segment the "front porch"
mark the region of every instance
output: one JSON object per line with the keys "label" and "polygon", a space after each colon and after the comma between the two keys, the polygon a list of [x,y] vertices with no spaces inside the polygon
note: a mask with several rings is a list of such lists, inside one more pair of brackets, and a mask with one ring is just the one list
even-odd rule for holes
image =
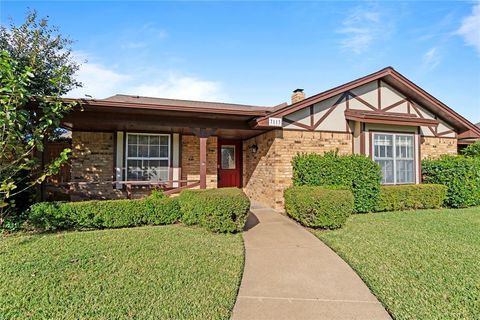
{"label": "front porch", "polygon": [[87,101],[81,110],[75,110],[64,119],[64,126],[72,131],[71,140],[72,154],[68,178],[54,179],[45,186],[44,198],[53,199],[66,195],[71,200],[130,198],[142,197],[155,188],[163,189],[166,194],[173,194],[189,188],[243,187],[245,182],[245,150],[252,147],[246,144],[247,140],[266,131],[249,127],[249,123],[253,116],[265,113],[253,109],[221,109],[209,113],[190,108],[188,113],[175,110],[154,110],[147,108],[119,106],[107,104],[103,101]]}

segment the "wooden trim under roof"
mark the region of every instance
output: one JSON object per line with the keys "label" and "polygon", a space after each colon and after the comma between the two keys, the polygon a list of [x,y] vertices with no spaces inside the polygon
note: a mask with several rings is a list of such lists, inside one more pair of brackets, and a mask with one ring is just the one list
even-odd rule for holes
{"label": "wooden trim under roof", "polygon": [[419,126],[438,126],[439,122],[436,120],[430,119],[420,118],[415,115],[403,113],[390,113],[378,112],[355,110],[345,110],[345,115],[346,119],[351,120],[367,123],[387,124],[394,125]]}

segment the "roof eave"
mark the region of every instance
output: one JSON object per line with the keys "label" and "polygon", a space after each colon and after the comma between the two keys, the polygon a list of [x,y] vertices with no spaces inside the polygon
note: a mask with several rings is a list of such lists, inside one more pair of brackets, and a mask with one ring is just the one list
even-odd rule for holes
{"label": "roof eave", "polygon": [[104,100],[77,99],[65,98],[64,100],[66,103],[77,102],[84,108],[89,106],[100,107],[113,107],[118,108],[141,109],[159,110],[168,111],[188,112],[217,114],[246,116],[257,117],[267,115],[267,110],[252,110],[224,109],[200,107],[182,106],[178,106],[155,104],[151,104],[127,102],[123,102]]}

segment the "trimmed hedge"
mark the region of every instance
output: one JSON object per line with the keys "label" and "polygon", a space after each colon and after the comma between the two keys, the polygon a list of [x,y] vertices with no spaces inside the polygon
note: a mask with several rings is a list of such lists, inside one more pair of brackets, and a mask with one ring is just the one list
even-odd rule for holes
{"label": "trimmed hedge", "polygon": [[69,229],[100,228],[112,228],[137,226],[147,224],[169,224],[178,221],[180,217],[180,210],[177,198],[168,198],[151,196],[140,200],[99,200],[79,202],[43,202],[32,205],[29,210],[29,221],[36,227],[47,231]]}
{"label": "trimmed hedge", "polygon": [[246,221],[250,206],[250,202],[248,198],[241,189],[235,188],[223,188],[219,189],[197,190],[186,190],[181,193],[179,199],[182,216],[181,221],[187,225],[198,224],[213,232],[237,232],[242,231]]}
{"label": "trimmed hedge", "polygon": [[463,148],[462,154],[467,157],[480,157],[480,141],[476,141],[476,142],[468,146],[464,149]]}
{"label": "trimmed hedge", "polygon": [[379,212],[386,211],[395,211],[413,209],[427,209],[440,208],[445,200],[447,192],[447,187],[443,185],[433,184],[422,184],[418,185],[408,185],[386,186],[382,186],[380,192],[377,205],[375,211]]}
{"label": "trimmed hedge", "polygon": [[352,192],[354,196],[354,212],[359,213],[374,211],[377,201],[378,195],[380,190],[381,172],[379,165],[365,156],[361,155],[353,155],[341,156],[333,152],[328,152],[323,155],[317,154],[299,154],[295,156],[292,162],[293,168],[293,182],[294,186],[315,186],[340,185],[348,187]]}
{"label": "trimmed hedge", "polygon": [[286,189],[284,194],[285,198],[285,208],[288,215],[303,225],[308,227],[319,228],[334,229],[342,227],[345,223],[348,216],[352,213],[354,206],[354,198],[352,192],[349,190],[336,187],[300,186],[295,186]]}
{"label": "trimmed hedge", "polygon": [[480,205],[480,157],[444,156],[436,160],[426,160],[422,161],[422,170],[424,183],[431,184],[441,184],[447,186],[448,190],[444,205],[453,208],[457,208]]}

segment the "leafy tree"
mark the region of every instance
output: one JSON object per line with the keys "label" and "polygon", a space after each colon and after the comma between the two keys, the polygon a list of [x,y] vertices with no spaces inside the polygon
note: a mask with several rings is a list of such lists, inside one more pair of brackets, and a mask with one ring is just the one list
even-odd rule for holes
{"label": "leafy tree", "polygon": [[462,154],[467,157],[480,157],[480,141],[476,141],[476,142],[468,146],[464,149],[462,150]]}
{"label": "leafy tree", "polygon": [[[24,23],[19,26],[15,26],[11,21],[9,26],[0,26],[0,50],[4,50],[10,53],[11,58],[18,63],[18,69],[21,70],[28,66],[35,71],[35,77],[30,79],[29,88],[29,92],[33,95],[39,96],[62,95],[75,88],[81,86],[81,83],[77,82],[74,77],[79,68],[79,64],[75,60],[72,55],[72,51],[71,46],[74,41],[61,35],[57,27],[49,25],[48,18],[39,18],[37,13],[34,9],[33,11],[28,12]],[[58,69],[62,69],[62,74],[64,78],[61,83],[53,83],[49,80],[58,76]]]}
{"label": "leafy tree", "polygon": [[72,40],[61,35],[57,27],[49,25],[48,18],[39,18],[36,11],[30,11],[22,25],[16,26],[11,22],[9,26],[0,26],[0,227],[16,218],[20,212],[17,208],[28,203],[26,194],[52,174],[56,174],[63,162],[67,160],[70,149],[65,149],[53,163],[41,165],[37,156],[43,151],[45,141],[52,139],[59,128],[63,115],[72,108],[74,104],[65,104],[60,97],[72,89],[82,85],[73,78],[79,66],[72,55]]}
{"label": "leafy tree", "polygon": [[[0,226],[6,217],[14,211],[15,204],[13,197],[42,182],[49,176],[57,173],[63,163],[67,160],[70,149],[65,149],[57,159],[41,168],[40,163],[35,155],[44,150],[44,141],[53,130],[60,125],[61,120],[65,113],[72,109],[73,104],[65,104],[58,94],[68,78],[65,74],[64,68],[56,69],[49,80],[52,88],[58,87],[57,94],[49,96],[36,96],[32,94],[31,84],[36,72],[30,67],[21,67],[19,63],[12,59],[7,51],[0,51]],[[23,172],[29,172],[25,175],[19,175]],[[23,185],[22,189],[17,187]],[[24,180],[29,180],[26,184]]]}

